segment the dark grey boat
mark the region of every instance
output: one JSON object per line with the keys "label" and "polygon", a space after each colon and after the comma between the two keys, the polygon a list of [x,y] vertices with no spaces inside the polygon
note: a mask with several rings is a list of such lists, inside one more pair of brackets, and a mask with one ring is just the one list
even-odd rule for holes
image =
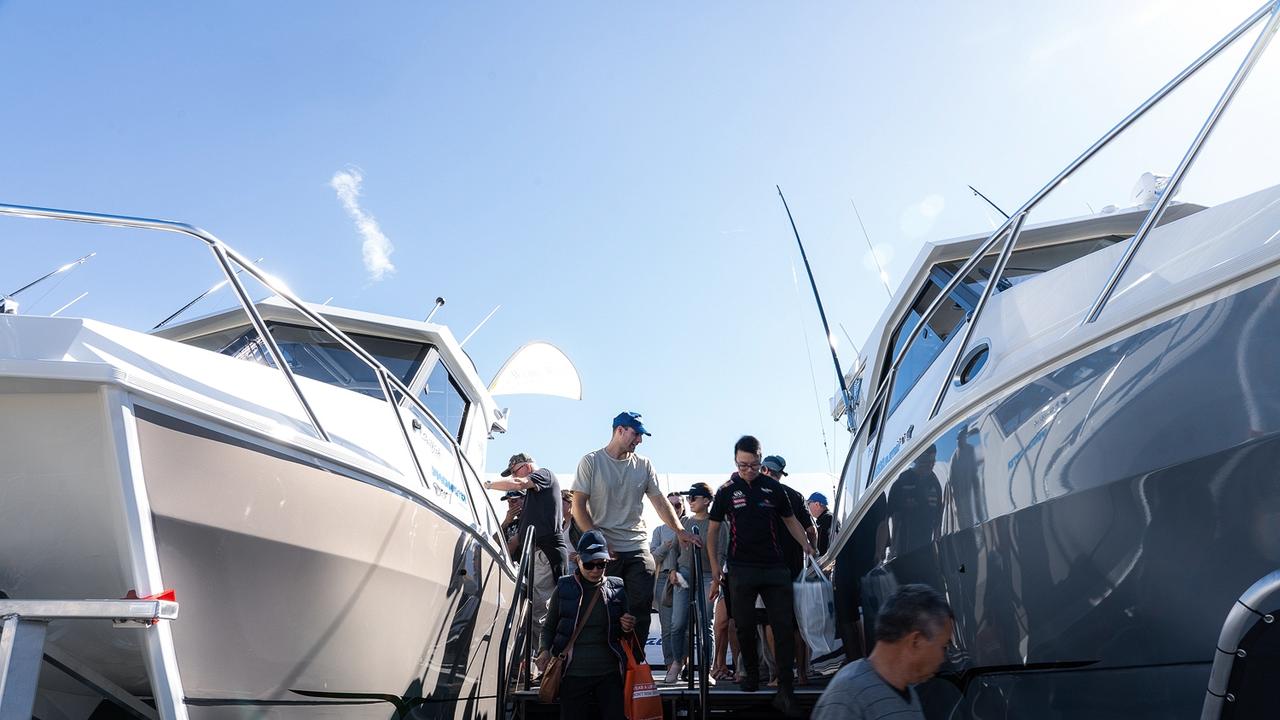
{"label": "dark grey boat", "polygon": [[[1093,146],[993,233],[927,246],[874,333],[866,361],[851,374],[857,423],[836,501],[837,535],[826,561],[833,566],[840,628],[850,658],[868,652],[878,607],[899,584],[923,582],[945,592],[956,613],[954,648],[940,675],[920,688],[930,718],[1102,718],[1277,717],[1280,708],[1280,636],[1271,620],[1280,600],[1280,486],[1280,381],[1273,372],[1280,348],[1280,187],[1274,186],[1206,207],[1171,200],[1203,143],[1276,29],[1275,4],[1268,4]],[[1026,227],[1026,217],[1042,198],[1178,84],[1257,22],[1266,26],[1168,184],[1133,209]],[[1245,620],[1227,619],[1247,590]]]}

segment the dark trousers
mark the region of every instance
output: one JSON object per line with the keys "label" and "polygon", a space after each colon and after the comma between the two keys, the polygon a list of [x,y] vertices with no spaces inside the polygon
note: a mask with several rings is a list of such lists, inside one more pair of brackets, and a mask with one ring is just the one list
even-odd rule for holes
{"label": "dark trousers", "polygon": [[635,632],[641,643],[646,643],[649,632],[655,585],[655,562],[652,556],[646,549],[632,551],[619,551],[614,553],[616,559],[610,561],[606,568],[606,575],[620,577],[623,581],[628,603],[628,612],[635,617]]}
{"label": "dark trousers", "polygon": [[[587,718],[600,718],[604,720],[625,720],[623,708],[623,682],[619,672],[615,671],[603,675],[586,677],[564,676],[560,688],[560,719],[565,720],[583,720]],[[598,713],[591,713],[590,708],[593,698],[598,706]]]}
{"label": "dark trousers", "polygon": [[734,565],[730,573],[730,590],[739,645],[744,661],[744,670],[748,676],[759,678],[759,659],[755,618],[755,603],[757,595],[763,598],[770,627],[772,628],[780,689],[790,690],[793,686],[794,639],[795,629],[792,579],[786,566],[761,567]]}
{"label": "dark trousers", "polygon": [[568,553],[563,533],[555,532],[535,540],[535,547],[543,553],[547,560],[552,572],[552,577],[556,579],[571,572],[568,568]]}

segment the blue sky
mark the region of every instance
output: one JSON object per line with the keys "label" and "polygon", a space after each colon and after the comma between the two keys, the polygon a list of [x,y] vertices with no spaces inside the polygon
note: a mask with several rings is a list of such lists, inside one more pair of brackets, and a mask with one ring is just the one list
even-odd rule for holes
{"label": "blue sky", "polygon": [[[886,301],[849,202],[855,200],[895,287],[924,241],[990,229],[990,212],[965,189],[969,182],[1011,210],[1074,156],[1255,7],[1243,2],[918,3],[480,4],[331,2],[167,4],[50,3],[1,1],[0,201],[186,220],[212,231],[316,302],[422,318],[438,294],[449,301],[437,318],[463,336],[497,304],[503,307],[466,347],[487,380],[513,349],[530,339],[552,340],[576,361],[584,380],[584,401],[511,397],[511,433],[491,444],[490,467],[519,449],[565,471],[608,438],[610,417],[623,408],[642,412],[655,434],[642,449],[664,473],[730,470],[732,440],[749,431],[805,473],[839,468],[847,435],[822,417],[835,380],[804,276],[775,187],[783,186],[809,252],[845,362],[853,358],[841,327],[861,346]],[[4,219],[0,292],[92,249],[100,254],[55,287],[26,297],[29,311],[46,313],[88,290],[70,313],[147,328],[217,279],[204,250],[137,233]],[[1046,210],[1045,220],[1127,202],[1129,188],[1143,170],[1171,170],[1216,91],[1194,91],[1161,121],[1151,142],[1127,147]],[[391,242],[394,271],[375,281],[362,263],[361,239],[329,182],[336,172],[361,173],[359,204]],[[205,312],[231,301],[225,295],[197,309]]]}

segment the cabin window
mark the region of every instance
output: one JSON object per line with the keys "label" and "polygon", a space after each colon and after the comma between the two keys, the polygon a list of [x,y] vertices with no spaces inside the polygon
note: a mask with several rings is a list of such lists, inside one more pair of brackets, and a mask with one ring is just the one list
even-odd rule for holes
{"label": "cabin window", "polygon": [[419,394],[419,399],[445,427],[456,440],[460,441],[468,407],[465,397],[457,383],[451,375],[442,361],[437,358],[423,389]]}
{"label": "cabin window", "polygon": [[[899,367],[899,372],[889,402],[889,412],[892,413],[942,351],[950,337],[963,322],[968,310],[958,299],[951,297],[938,310],[908,348]],[[918,296],[907,315],[894,335],[892,353],[886,360],[885,371],[902,349],[904,342],[919,323],[924,313],[943,288],[934,280],[930,280]]]}
{"label": "cabin window", "polygon": [[[281,323],[269,323],[268,327],[290,367],[295,374],[380,399],[384,397],[376,375],[363,361],[321,330]],[[403,383],[408,384],[425,358],[430,348],[428,344],[348,332],[348,337],[376,359]],[[274,367],[268,351],[252,327],[241,327],[188,340],[188,344],[224,354]]]}

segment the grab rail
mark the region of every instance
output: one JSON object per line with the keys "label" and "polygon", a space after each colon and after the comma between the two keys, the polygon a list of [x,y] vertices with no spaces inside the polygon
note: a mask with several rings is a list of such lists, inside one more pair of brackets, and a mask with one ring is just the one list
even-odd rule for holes
{"label": "grab rail", "polygon": [[[686,625],[689,631],[688,656],[691,668],[687,689],[694,689],[695,674],[698,683],[700,716],[702,720],[707,720],[709,713],[709,662],[712,649],[703,647],[705,641],[703,630],[708,611],[706,606],[707,598],[703,592],[702,579],[703,575],[702,550],[696,545],[691,553],[692,559],[689,621]],[[697,526],[693,526],[691,530],[693,535],[701,540],[701,534]],[[697,667],[691,666],[696,657]]]}
{"label": "grab rail", "polygon": [[1247,654],[1239,645],[1246,633],[1259,621],[1270,624],[1275,621],[1274,611],[1263,613],[1268,603],[1280,603],[1280,570],[1276,570],[1261,578],[1240,596],[1226,617],[1217,644],[1201,716],[1201,720],[1214,720],[1220,716],[1227,703],[1235,702],[1235,696],[1228,691],[1228,683],[1236,658],[1246,658]]}
{"label": "grab rail", "polygon": [[[885,420],[881,413],[886,408],[898,375],[898,370],[913,342],[943,306],[954,289],[969,276],[1002,236],[1007,238],[978,305],[968,319],[962,342],[958,344],[949,372],[943,380],[927,419],[932,420],[940,410],[969,339],[987,305],[986,301],[1001,278],[1008,255],[1016,244],[1027,214],[1072,174],[1173,91],[1267,15],[1271,16],[1196,136],[1161,198],[1148,213],[1125,253],[1118,261],[1102,291],[1086,316],[1085,323],[1093,322],[1104,307],[1120,277],[1152,228],[1157,224],[1176,188],[1224,111],[1265,50],[1280,24],[1280,0],[1269,0],[1108,131],[1054,177],[988,236],[953,275],[922,314],[920,319],[909,332],[882,379],[874,400],[864,414],[864,418]],[[850,442],[850,451],[836,491],[837,509],[844,494],[849,467],[855,460],[859,439],[872,422],[864,422],[859,426]],[[865,486],[869,486],[874,478],[883,432],[878,432],[868,464]]]}
{"label": "grab rail", "polygon": [[[520,609],[530,604],[532,586],[533,552],[526,551],[522,553],[513,593],[512,605],[509,609],[499,647],[499,670],[497,696],[497,706],[500,717],[506,717],[506,704],[512,680],[510,668],[507,659],[511,633]],[[526,530],[523,548],[532,549],[534,528],[531,524]],[[530,607],[528,614],[531,619],[532,613]]]}
{"label": "grab rail", "polygon": [[[232,265],[237,265],[290,305],[355,356],[375,373],[382,393],[392,410],[415,471],[425,487],[431,487],[410,437],[394,394],[398,393],[421,411],[453,445],[456,457],[478,475],[453,435],[425,404],[410,392],[401,380],[326,318],[312,310],[282,282],[267,273],[208,231],[185,223],[137,217],[5,204],[0,204],[0,215],[38,219],[47,219],[175,233],[200,240],[209,248],[257,333],[267,347],[273,363],[285,378],[316,436],[326,442],[333,442],[306,397],[270,331]],[[483,525],[474,499],[476,487],[470,487],[468,494],[477,530]],[[484,497],[493,519],[497,518],[491,499],[481,489],[479,495]],[[464,471],[464,482],[472,486]]]}

